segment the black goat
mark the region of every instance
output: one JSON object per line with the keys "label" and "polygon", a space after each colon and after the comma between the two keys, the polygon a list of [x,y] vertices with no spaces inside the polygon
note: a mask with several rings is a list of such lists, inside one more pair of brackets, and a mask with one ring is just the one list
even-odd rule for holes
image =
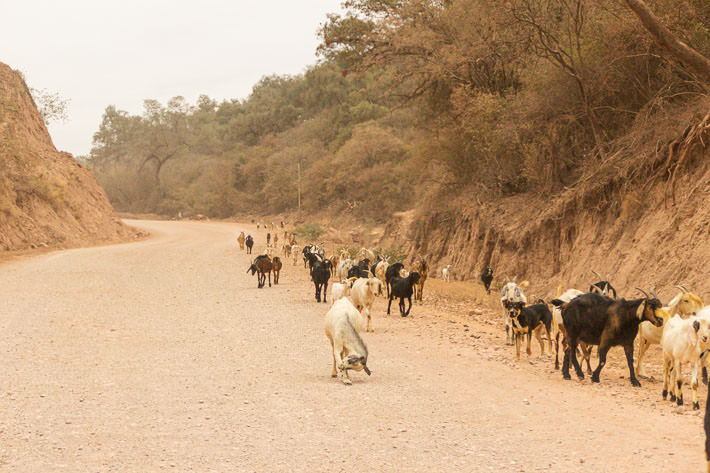
{"label": "black goat", "polygon": [[251,235],[248,235],[246,238],[245,242],[247,250],[247,254],[251,254],[254,242],[254,241]]}
{"label": "black goat", "polygon": [[267,246],[271,245],[270,244],[271,238],[271,233],[267,232],[266,238],[267,242]]}
{"label": "black goat", "polygon": [[490,288],[493,278],[493,269],[489,267],[486,267],[481,274],[481,280],[488,294],[490,294]]}
{"label": "black goat", "polygon": [[637,336],[639,323],[646,320],[658,327],[662,326],[663,320],[656,312],[663,306],[652,290],[653,298],[639,289],[647,297],[628,301],[624,299],[615,300],[595,293],[582,294],[562,306],[562,315],[567,342],[562,369],[564,379],[570,379],[569,369],[570,357],[579,378],[583,379],[584,375],[576,357],[577,344],[581,341],[591,345],[598,345],[599,364],[592,374],[592,382],[599,382],[600,373],[606,362],[607,353],[612,346],[623,346],[628,364],[631,384],[638,387],[640,384],[635,375],[633,361],[634,340]]}
{"label": "black goat", "polygon": [[[391,279],[391,290],[389,294],[389,299],[387,313],[389,316],[390,312],[391,303],[394,298],[400,298],[399,307],[402,318],[408,316],[410,312],[412,304],[412,297],[414,289],[414,285],[419,281],[420,277],[419,272],[414,271],[405,278],[396,276]],[[409,306],[405,312],[405,297],[409,302]]]}
{"label": "black goat", "polygon": [[589,292],[611,297],[615,300],[617,297],[617,293],[614,287],[610,284],[608,275],[604,278],[598,273],[592,269],[592,273],[600,279],[599,281],[590,285]]}
{"label": "black goat", "polygon": [[358,264],[349,269],[348,274],[348,278],[356,277],[359,278],[368,278],[375,274],[373,272],[372,274],[368,268],[369,264],[369,259],[365,258],[366,259],[360,260]]}
{"label": "black goat", "polygon": [[511,324],[515,340],[516,352],[516,360],[520,359],[520,347],[523,337],[527,335],[526,353],[531,356],[531,340],[533,331],[540,345],[542,354],[545,355],[544,344],[541,336],[541,332],[544,327],[550,344],[550,351],[552,351],[550,334],[552,321],[552,314],[547,305],[543,300],[539,300],[538,303],[526,307],[524,302],[510,302],[508,307]]}
{"label": "black goat", "polygon": [[318,261],[320,260],[314,262],[311,272],[311,277],[315,286],[315,297],[317,302],[321,302],[321,290],[322,288],[323,302],[327,302],[327,293],[328,281],[330,277],[330,260]]}
{"label": "black goat", "polygon": [[391,288],[391,282],[394,277],[398,277],[400,275],[400,271],[404,268],[404,264],[400,262],[396,262],[388,267],[385,274],[385,279],[386,279],[385,283],[387,290],[387,296],[389,299],[391,291],[390,286]]}
{"label": "black goat", "polygon": [[312,274],[315,264],[319,262],[323,262],[323,259],[318,255],[314,253],[307,253],[305,257],[308,262],[309,272],[311,274]]}

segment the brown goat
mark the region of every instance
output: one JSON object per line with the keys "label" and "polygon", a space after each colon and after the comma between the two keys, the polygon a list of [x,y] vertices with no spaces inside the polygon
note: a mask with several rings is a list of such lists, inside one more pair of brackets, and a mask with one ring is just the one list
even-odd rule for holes
{"label": "brown goat", "polygon": [[278,284],[279,283],[280,271],[281,270],[283,265],[281,259],[277,256],[275,256],[272,261],[272,269],[274,277],[274,284]]}
{"label": "brown goat", "polygon": [[420,276],[419,280],[414,286],[414,300],[417,301],[422,302],[424,284],[427,278],[429,269],[428,265],[423,257],[419,257],[417,261],[414,262],[411,268],[411,272],[418,272]]}
{"label": "brown goat", "polygon": [[251,271],[253,275],[258,273],[258,288],[264,288],[266,280],[266,276],[268,273],[269,287],[271,287],[271,273],[273,264],[269,256],[265,255],[259,255],[254,261],[248,269],[247,273]]}

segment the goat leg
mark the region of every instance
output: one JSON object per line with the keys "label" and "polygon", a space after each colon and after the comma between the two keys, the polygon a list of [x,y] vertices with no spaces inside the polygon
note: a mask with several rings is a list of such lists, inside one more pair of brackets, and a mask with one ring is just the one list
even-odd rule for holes
{"label": "goat leg", "polygon": [[624,349],[630,374],[630,379],[632,386],[636,387],[640,387],[641,385],[635,375],[634,369],[633,358],[634,346],[633,341],[629,344],[624,346]]}
{"label": "goat leg", "polygon": [[569,346],[565,347],[563,345],[564,352],[562,369],[563,379],[570,380],[571,378],[569,371],[570,365],[570,354],[571,350]]}
{"label": "goat leg", "polygon": [[577,340],[571,338],[568,340],[570,349],[569,349],[571,361],[577,375],[579,379],[584,379],[584,374],[579,363],[577,359],[576,353],[577,347]]}
{"label": "goat leg", "polygon": [[602,339],[600,344],[598,348],[599,358],[599,363],[592,375],[592,382],[598,383],[600,380],[600,374],[602,370],[606,363],[606,358],[608,351],[610,348],[610,344],[604,337],[602,334]]}

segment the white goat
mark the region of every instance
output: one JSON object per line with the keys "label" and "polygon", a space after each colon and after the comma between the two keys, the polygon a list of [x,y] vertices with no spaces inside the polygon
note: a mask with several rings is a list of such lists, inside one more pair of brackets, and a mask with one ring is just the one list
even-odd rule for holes
{"label": "white goat", "polygon": [[[663,308],[662,316],[666,322],[673,315],[678,315],[682,318],[686,318],[697,314],[703,307],[703,301],[698,295],[688,292],[683,286],[675,286],[682,291],[669,302],[668,306]],[[665,326],[657,327],[646,321],[640,324],[638,335],[639,346],[636,371],[639,376],[646,376],[646,372],[642,363],[645,353],[651,345],[660,343]]]}
{"label": "white goat", "polygon": [[371,262],[375,260],[376,256],[372,250],[364,248],[361,248],[360,253],[363,259],[368,258]]}
{"label": "white goat", "polygon": [[[386,271],[389,266],[389,262],[385,259],[379,262],[378,262],[375,268],[375,277],[381,281],[386,281]],[[382,295],[382,288],[381,286],[378,295]]]}
{"label": "white goat", "polygon": [[523,281],[519,286],[516,282],[517,276],[511,281],[506,277],[507,283],[502,289],[501,303],[503,311],[503,317],[506,333],[506,345],[513,345],[511,326],[511,321],[508,312],[509,305],[515,302],[522,302],[527,305],[527,299],[523,292],[523,288],[525,288],[530,284],[526,281]]}
{"label": "white goat", "polygon": [[448,264],[447,266],[442,269],[442,277],[444,281],[448,283],[450,282],[451,264]]}
{"label": "white goat", "polygon": [[[564,350],[564,342],[565,338],[564,333],[564,326],[561,311],[561,307],[557,305],[553,301],[552,315],[553,317],[551,331],[551,337],[555,339],[555,370],[559,369],[559,341],[560,335],[562,335],[563,341],[563,352]],[[566,291],[557,297],[554,301],[560,301],[567,303],[583,293],[582,291],[570,288]],[[550,344],[553,342],[550,339]]]}
{"label": "white goat", "polygon": [[349,258],[340,261],[336,271],[336,279],[339,281],[343,281],[347,279],[349,270],[353,267],[353,261]]}
{"label": "white goat", "polygon": [[332,287],[331,292],[331,305],[336,301],[341,298],[349,296],[350,294],[352,284],[346,281],[345,283],[333,283],[331,287]]}
{"label": "white goat", "polygon": [[708,346],[710,339],[710,309],[704,309],[699,315],[684,319],[677,315],[673,317],[665,323],[661,341],[663,352],[663,398],[666,399],[670,384],[671,394],[670,398],[671,402],[676,401],[678,406],[683,405],[682,385],[684,380],[681,370],[683,363],[692,363],[691,385],[693,405],[693,409],[699,409],[697,392],[698,382],[698,371],[701,361],[701,357]]}
{"label": "white goat", "polygon": [[293,265],[296,266],[299,260],[300,253],[300,249],[299,245],[295,244],[291,246],[291,253],[293,260]]}
{"label": "white goat", "polygon": [[349,299],[342,298],[335,302],[325,317],[325,332],[331,344],[333,359],[332,377],[340,377],[342,382],[347,385],[353,384],[348,375],[348,370],[364,370],[369,376],[371,373],[367,366],[368,351],[357,330],[362,324],[362,316]]}
{"label": "white goat", "polygon": [[352,284],[352,289],[350,295],[350,299],[357,309],[363,311],[363,316],[365,315],[364,310],[367,310],[367,324],[366,331],[369,332],[373,331],[371,327],[371,313],[376,294],[382,292],[382,282],[377,278],[357,278]]}

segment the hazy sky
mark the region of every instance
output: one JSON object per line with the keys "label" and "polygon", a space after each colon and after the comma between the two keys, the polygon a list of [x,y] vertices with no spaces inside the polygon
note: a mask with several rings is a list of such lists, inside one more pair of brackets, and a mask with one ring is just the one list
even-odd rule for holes
{"label": "hazy sky", "polygon": [[183,95],[192,104],[201,93],[217,99],[246,97],[255,83],[265,74],[299,73],[316,61],[317,28],[326,19],[326,13],[339,11],[341,0],[197,0],[193,1],[133,0],[112,1],[96,0],[0,0],[0,61],[24,72],[30,87],[56,92],[69,100],[69,122],[53,124],[50,131],[57,148],[77,155],[89,153],[93,133],[97,130],[104,108],[110,104],[138,114],[146,97],[163,101],[175,95]]}

